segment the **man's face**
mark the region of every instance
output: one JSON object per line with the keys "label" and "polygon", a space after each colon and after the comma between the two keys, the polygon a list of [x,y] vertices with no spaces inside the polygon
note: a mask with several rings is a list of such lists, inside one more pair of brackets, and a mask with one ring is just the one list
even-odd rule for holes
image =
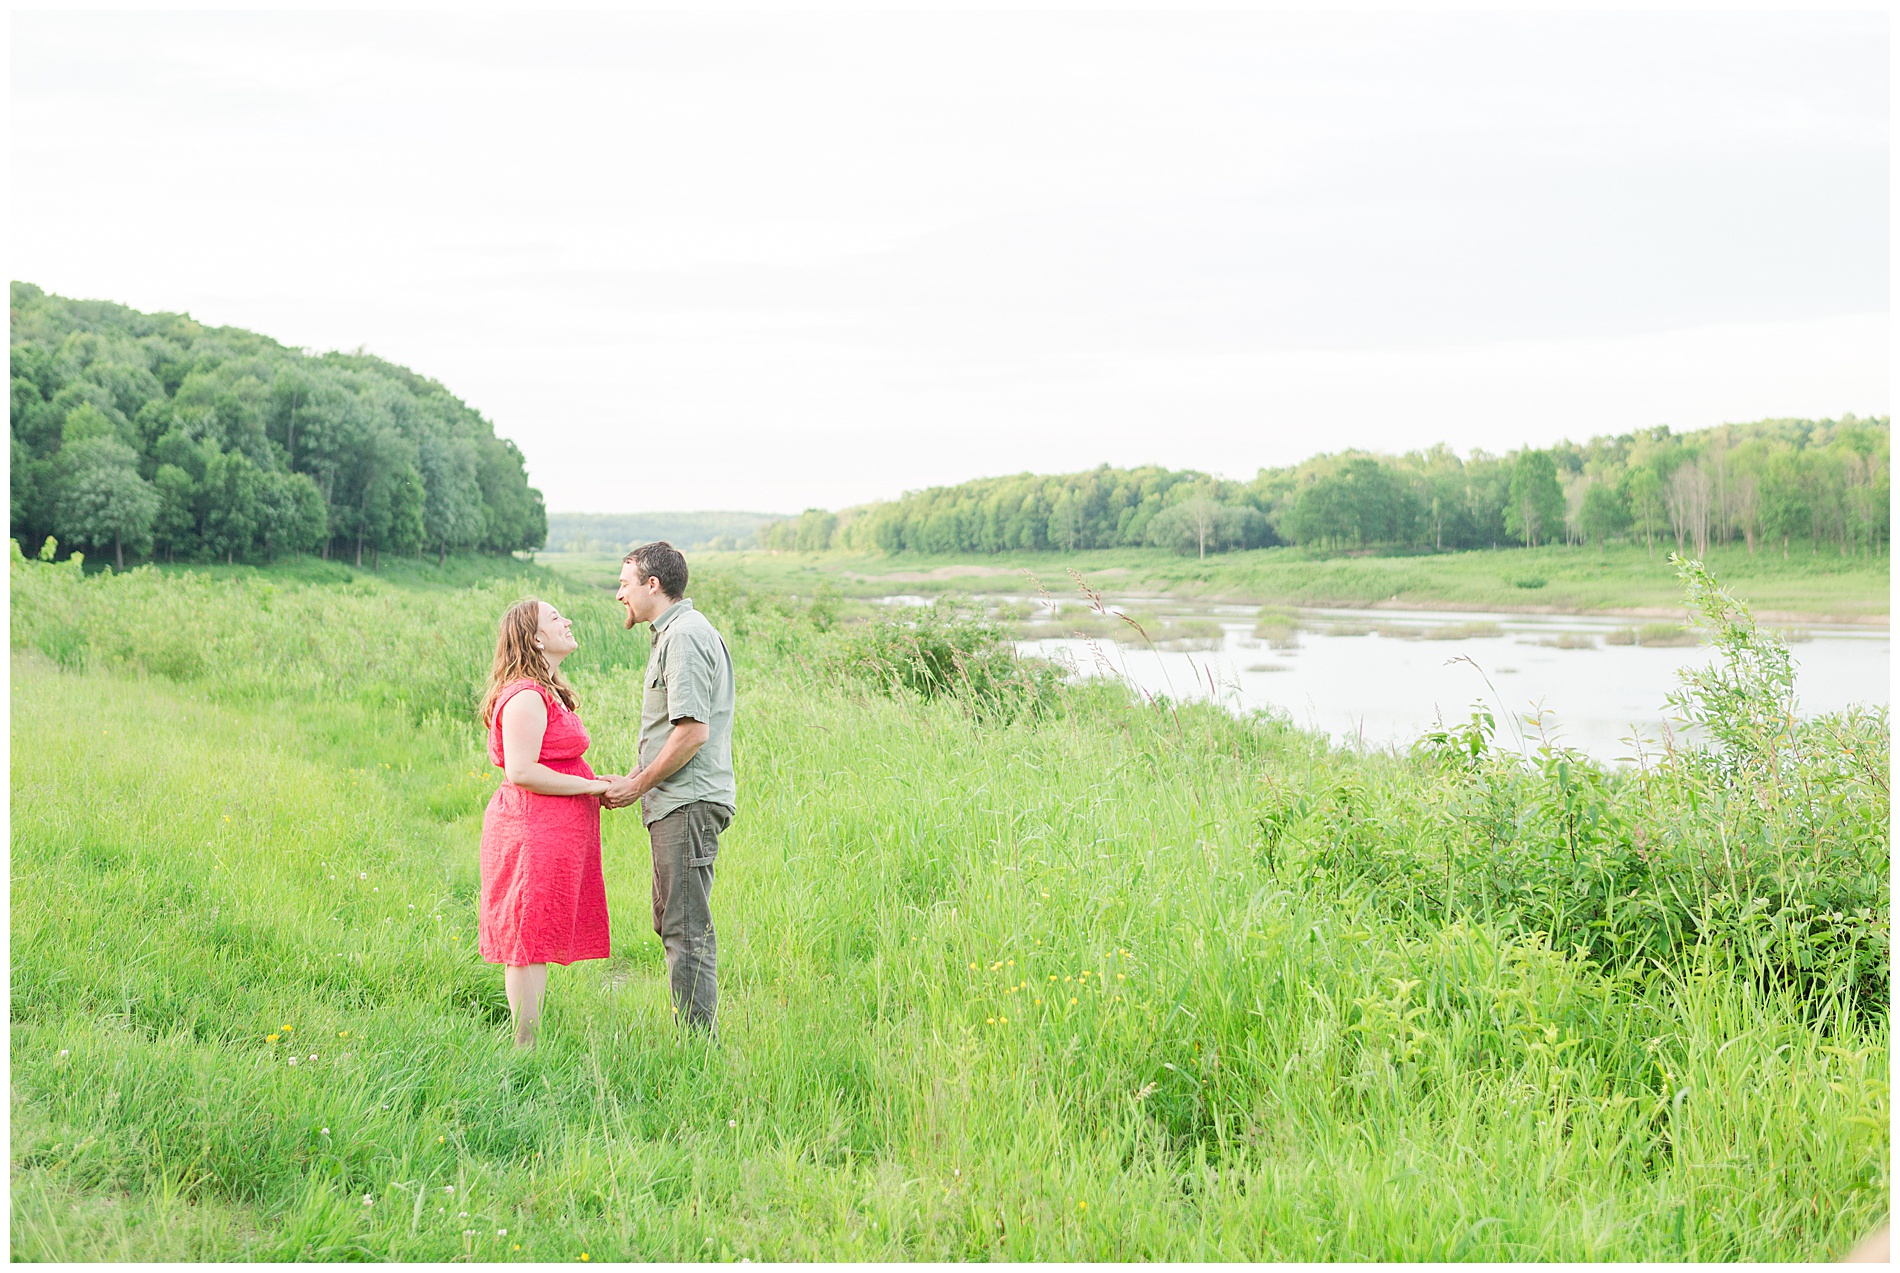
{"label": "man's face", "polygon": [[643,579],[636,563],[626,561],[621,569],[619,586],[616,596],[625,609],[627,614],[625,626],[630,629],[638,622],[649,622],[658,617],[670,603],[661,590],[657,578],[649,576]]}

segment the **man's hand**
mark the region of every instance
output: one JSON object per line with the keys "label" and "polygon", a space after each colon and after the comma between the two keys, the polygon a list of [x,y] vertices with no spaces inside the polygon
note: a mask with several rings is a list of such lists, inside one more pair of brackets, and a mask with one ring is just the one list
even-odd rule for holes
{"label": "man's hand", "polygon": [[613,779],[610,783],[608,789],[602,796],[602,802],[608,809],[618,809],[637,802],[642,793],[637,773]]}

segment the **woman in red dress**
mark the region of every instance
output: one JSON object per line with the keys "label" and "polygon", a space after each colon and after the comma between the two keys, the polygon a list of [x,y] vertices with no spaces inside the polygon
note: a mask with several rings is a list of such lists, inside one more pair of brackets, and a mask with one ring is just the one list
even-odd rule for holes
{"label": "woman in red dress", "polygon": [[496,655],[483,710],[492,762],[504,769],[506,780],[495,792],[485,812],[481,845],[480,953],[487,962],[505,964],[504,982],[519,1046],[532,1046],[551,964],[608,957],[611,948],[602,869],[599,798],[614,776],[597,777],[583,758],[590,741],[575,710],[575,695],[559,672],[559,663],[577,648],[569,621],[550,604],[532,598],[517,603],[502,617]]}

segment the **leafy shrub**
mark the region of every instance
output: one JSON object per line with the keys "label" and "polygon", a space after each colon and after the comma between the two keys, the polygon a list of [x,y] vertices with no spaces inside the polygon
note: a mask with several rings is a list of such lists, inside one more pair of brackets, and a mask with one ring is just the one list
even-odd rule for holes
{"label": "leafy shrub", "polygon": [[1495,721],[1488,713],[1426,734],[1410,757],[1389,764],[1321,765],[1306,784],[1267,791],[1255,817],[1266,859],[1285,871],[1362,876],[1395,908],[1497,920],[1608,964],[1639,967],[1715,958],[1813,1004],[1884,1011],[1890,980],[1886,775],[1890,743],[1886,709],[1864,709],[1804,720],[1795,714],[1793,661],[1780,637],[1756,626],[1747,610],[1693,561],[1677,564],[1692,608],[1720,657],[1714,667],[1686,669],[1670,704],[1705,747],[1669,746],[1631,772],[1612,772],[1575,750],[1546,742],[1530,758],[1494,744]]}
{"label": "leafy shrub", "polygon": [[1056,708],[1060,683],[1058,670],[1049,662],[1019,657],[1005,628],[942,600],[930,607],[899,607],[858,627],[848,636],[841,659],[847,671],[885,694],[911,693],[926,699],[954,698],[980,718],[1010,720],[1025,712],[1040,714]]}

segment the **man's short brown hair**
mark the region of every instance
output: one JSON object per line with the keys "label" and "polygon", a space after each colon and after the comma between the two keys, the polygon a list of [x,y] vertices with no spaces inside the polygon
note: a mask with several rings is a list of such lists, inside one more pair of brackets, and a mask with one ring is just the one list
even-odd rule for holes
{"label": "man's short brown hair", "polygon": [[640,577],[635,581],[642,583],[648,578],[657,578],[664,593],[671,599],[677,601],[683,597],[687,587],[689,575],[685,557],[667,541],[655,541],[634,548],[623,559],[623,564],[633,564]]}

